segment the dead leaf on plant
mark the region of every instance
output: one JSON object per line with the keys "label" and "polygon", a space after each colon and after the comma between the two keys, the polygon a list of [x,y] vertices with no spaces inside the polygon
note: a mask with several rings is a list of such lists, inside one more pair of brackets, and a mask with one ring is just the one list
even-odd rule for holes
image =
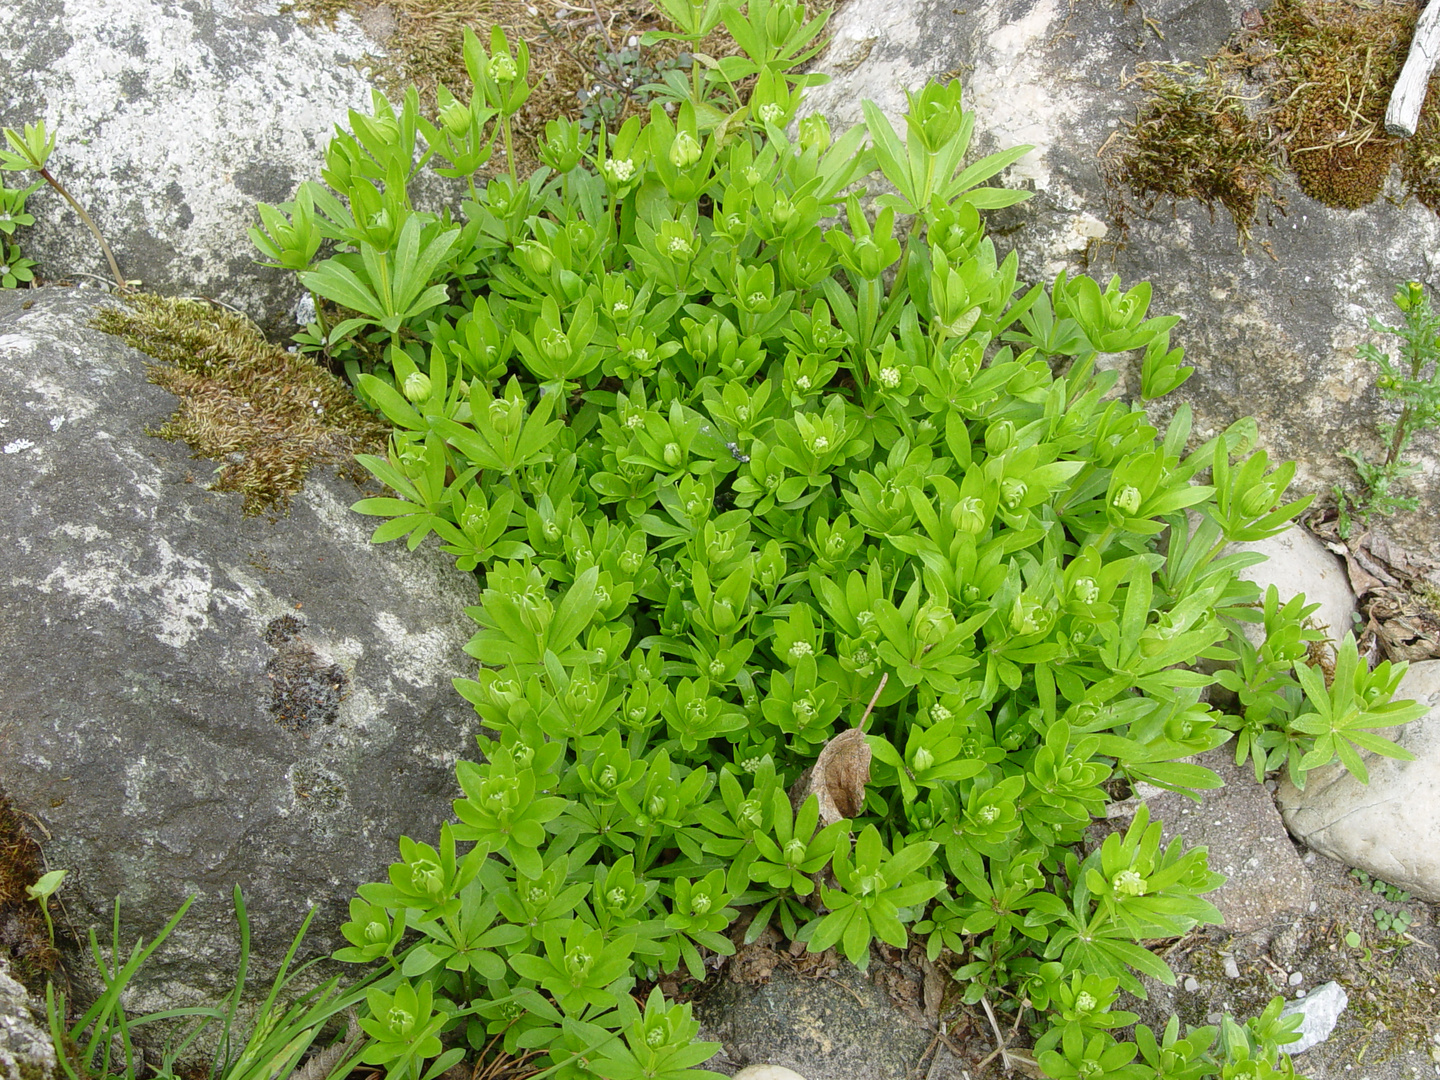
{"label": "dead leaf on plant", "polygon": [[812,793],[817,795],[819,803],[819,826],[823,828],[843,819],[850,819],[859,815],[864,806],[865,788],[870,779],[871,752],[862,729],[853,728],[834,736],[821,751],[814,765],[802,774],[790,791],[792,806],[798,809]]}

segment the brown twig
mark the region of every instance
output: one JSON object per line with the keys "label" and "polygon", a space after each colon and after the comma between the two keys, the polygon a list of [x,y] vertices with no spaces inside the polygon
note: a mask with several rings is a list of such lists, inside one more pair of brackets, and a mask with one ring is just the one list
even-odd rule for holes
{"label": "brown twig", "polygon": [[883,673],[880,681],[857,727],[863,727],[865,723],[868,719],[887,683],[888,679],[888,672]]}

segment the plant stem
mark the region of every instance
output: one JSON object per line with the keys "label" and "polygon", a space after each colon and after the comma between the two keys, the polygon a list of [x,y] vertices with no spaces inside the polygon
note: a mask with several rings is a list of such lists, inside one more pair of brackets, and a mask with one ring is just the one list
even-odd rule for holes
{"label": "plant stem", "polygon": [[108,262],[118,290],[122,292],[127,291],[126,282],[119,269],[114,255],[95,222],[83,207],[70,194],[62,184],[49,172],[48,168],[41,167],[38,174],[69,203],[89,228],[99,244]]}
{"label": "plant stem", "polygon": [[502,127],[504,138],[508,168],[512,181],[518,184],[518,178],[513,148],[510,119],[509,114],[502,114]]}

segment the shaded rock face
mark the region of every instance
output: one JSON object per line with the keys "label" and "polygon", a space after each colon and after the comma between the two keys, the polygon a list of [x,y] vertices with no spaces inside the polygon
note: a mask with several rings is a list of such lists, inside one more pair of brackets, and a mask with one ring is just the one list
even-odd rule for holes
{"label": "shaded rock face", "polygon": [[[1356,345],[1375,338],[1366,327],[1367,314],[1398,322],[1390,297],[1401,279],[1431,281],[1440,267],[1440,218],[1413,200],[1401,205],[1395,177],[1386,197],[1356,212],[1324,208],[1287,183],[1288,216],[1257,222],[1250,252],[1239,251],[1234,227],[1223,210],[1213,219],[1198,203],[1159,208],[1153,220],[1133,218],[1126,245],[1116,252],[1098,151],[1135,113],[1139,90],[1121,88],[1122,76],[1142,61],[1199,61],[1229,40],[1251,0],[1199,4],[1186,0],[1126,5],[1104,0],[985,0],[961,6],[949,0],[847,0],[828,26],[834,38],[816,68],[835,76],[831,84],[808,93],[808,106],[846,125],[861,119],[861,99],[872,98],[894,119],[904,111],[904,90],[918,90],[928,77],[960,77],[976,119],[976,149],[990,151],[1028,143],[1036,148],[1009,171],[1003,182],[1035,191],[1028,203],[987,215],[998,250],[1019,252],[1022,280],[1049,281],[1061,268],[1154,283],[1152,314],[1178,314],[1186,320],[1171,336],[1197,370],[1188,384],[1154,408],[1162,422],[1181,400],[1196,408],[1195,434],[1203,438],[1242,416],[1256,415],[1271,456],[1298,459],[1297,489],[1327,492],[1334,482],[1354,483],[1353,467],[1336,455],[1347,446],[1378,453],[1376,368],[1356,358]],[[1440,552],[1440,521],[1423,513],[1396,517],[1392,531],[1401,542],[1433,556]],[[1440,494],[1440,443],[1424,434],[1412,455],[1425,467],[1415,489],[1424,505]],[[1138,362],[1134,358],[1122,386],[1138,391]],[[1143,21],[1148,15],[1164,34],[1163,42]]]}
{"label": "shaded rock face", "polygon": [[[257,267],[246,229],[259,223],[254,204],[289,200],[300,181],[316,177],[333,124],[346,122],[348,108],[369,109],[371,87],[351,66],[372,47],[356,29],[340,33],[302,26],[257,0],[176,3],[147,0],[19,0],[0,9],[0,102],[0,125],[17,127],[41,119],[59,136],[50,169],[95,218],[116,254],[122,273],[157,292],[212,296],[240,309],[270,331],[293,332],[292,310],[302,291],[289,273]],[[29,200],[37,223],[22,234],[24,250],[48,279],[84,271],[109,278],[109,270],[90,232],[56,194],[45,189]]]}
{"label": "shaded rock face", "polygon": [[384,877],[401,834],[432,841],[458,793],[452,763],[474,753],[478,719],[450,682],[474,668],[462,650],[473,628],[462,612],[477,596],[476,583],[437,548],[370,545],[371,523],[347,509],[360,493],[350,481],[314,473],[284,519],[242,518],[239,497],[205,491],[207,464],[189,459],[187,447],[146,436],[174,410],[175,398],[145,381],[145,357],[88,325],[99,302],[91,289],[0,295],[0,570],[0,653],[6,657],[5,693],[0,696],[0,784],[15,805],[44,824],[49,865],[66,868],[65,908],[81,933],[94,924],[107,942],[113,898],[122,903],[122,939],[151,938],[189,894],[199,897],[169,942],[142,971],[131,1013],[216,999],[233,975],[237,945],[230,894],[242,886],[253,928],[252,972],[273,971],[308,909],[320,907],[307,943],[312,954],[337,947],[348,901],[360,883]]}
{"label": "shaded rock face", "polygon": [[1429,714],[1402,727],[1380,731],[1415,755],[1414,761],[1399,761],[1365,753],[1369,784],[1362,784],[1337,764],[1309,773],[1303,793],[1285,780],[1277,793],[1285,823],[1294,836],[1313,849],[1430,901],[1440,901],[1440,756],[1440,660],[1414,663],[1399,684],[1396,699],[1413,699],[1430,708]]}

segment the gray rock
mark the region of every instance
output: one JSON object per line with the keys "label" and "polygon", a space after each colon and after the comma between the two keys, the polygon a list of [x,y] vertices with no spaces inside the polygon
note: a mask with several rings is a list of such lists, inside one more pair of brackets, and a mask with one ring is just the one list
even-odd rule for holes
{"label": "gray rock", "polygon": [[[259,268],[246,229],[258,222],[255,203],[288,201],[300,181],[316,177],[333,124],[346,122],[349,108],[369,109],[371,87],[351,64],[374,49],[346,16],[339,32],[297,25],[294,16],[276,14],[280,5],[257,0],[157,3],[152,0],[19,0],[0,8],[0,38],[16,46],[0,52],[0,125],[12,126],[43,119],[59,137],[50,168],[91,213],[114,250],[122,272],[154,291],[211,296],[241,309],[269,330],[293,331],[291,310],[302,291],[289,273]],[[107,266],[89,231],[57,195],[46,190],[30,200],[37,224],[23,233],[24,249],[51,278],[82,271],[109,277]]]}
{"label": "gray rock", "polygon": [[[1243,935],[1268,925],[1281,913],[1304,911],[1312,895],[1312,879],[1298,856],[1269,792],[1255,781],[1252,765],[1235,766],[1233,745],[1228,744],[1194,758],[1195,762],[1216,771],[1224,781],[1224,788],[1200,792],[1203,801],[1198,805],[1180,794],[1146,787],[1145,800],[1153,820],[1160,820],[1165,844],[1180,835],[1186,847],[1207,846],[1210,869],[1226,874],[1227,880],[1218,890],[1205,895],[1222,913],[1226,930]],[[1126,812],[1126,804],[1116,804],[1115,811]]]}
{"label": "gray rock", "polygon": [[43,1009],[36,1011],[24,987],[9,976],[4,964],[0,960],[0,1077],[4,1080],[47,1080],[57,1072],[58,1064],[53,1043],[43,1016]]}
{"label": "gray rock", "polygon": [[1304,997],[1287,1003],[1282,1010],[1283,1017],[1300,1013],[1304,1017],[1300,1028],[1301,1040],[1286,1045],[1284,1049],[1292,1055],[1300,1054],[1325,1041],[1331,1034],[1348,1003],[1348,994],[1337,982],[1331,981],[1311,991]]}
{"label": "gray rock", "polygon": [[845,962],[835,978],[805,978],[783,965],[776,966],[767,981],[757,987],[725,979],[697,1004],[697,1015],[706,1025],[708,1037],[720,1039],[727,1057],[737,1063],[761,1062],[795,1069],[808,1080],[888,1080],[909,1075],[930,1044],[932,1035],[925,1027],[896,1008],[887,994]]}
{"label": "gray rock", "polygon": [[[1132,218],[1127,237],[1114,235],[1098,150],[1135,114],[1139,90],[1124,77],[1144,61],[1199,61],[1225,44],[1252,0],[1166,0],[1126,6],[1103,0],[978,0],[960,6],[947,0],[848,0],[827,26],[833,39],[816,66],[836,78],[807,97],[810,106],[845,124],[859,119],[862,99],[873,99],[893,118],[905,109],[904,91],[918,89],[928,77],[961,77],[976,120],[976,149],[992,150],[1027,144],[1035,148],[1011,168],[1004,182],[1035,191],[1030,202],[988,215],[1000,249],[1019,252],[1021,280],[1047,280],[1061,268],[1154,283],[1152,314],[1179,314],[1186,320],[1171,336],[1198,371],[1175,396],[1156,403],[1155,416],[1163,421],[1182,399],[1196,407],[1195,434],[1203,438],[1242,416],[1256,415],[1270,456],[1301,461],[1296,490],[1326,492],[1334,482],[1354,483],[1353,468],[1337,454],[1348,446],[1378,451],[1377,420],[1382,416],[1372,366],[1356,358],[1356,346],[1370,338],[1366,315],[1395,316],[1389,301],[1398,280],[1432,280],[1440,251],[1440,219],[1412,199],[1384,198],[1357,212],[1326,208],[1286,184],[1287,216],[1255,225],[1255,242],[1242,253],[1229,217],[1192,204],[1160,208],[1153,219]],[[1421,512],[1391,522],[1401,546],[1440,555],[1440,518]],[[1415,455],[1425,469],[1415,482],[1424,506],[1440,495],[1440,467],[1435,440],[1428,434],[1417,440]],[[1138,389],[1137,358],[1125,357],[1123,387]],[[1154,19],[1163,41],[1146,23]]]}
{"label": "gray rock", "polygon": [[[348,901],[360,883],[384,877],[401,834],[432,842],[456,795],[453,761],[474,754],[478,719],[450,679],[474,670],[462,649],[473,629],[462,610],[478,596],[475,582],[434,546],[370,545],[372,522],[348,511],[359,490],[332,474],[313,474],[284,519],[242,518],[239,497],[207,492],[187,447],[148,436],[173,410],[176,399],[144,379],[147,358],[88,325],[98,303],[94,289],[0,294],[0,528],[0,653],[6,657],[6,692],[0,696],[0,789],[46,827],[48,863],[69,870],[62,897],[80,934],[93,925],[108,943],[112,902],[120,897],[124,947],[142,934],[148,941],[190,894],[199,897],[168,943],[141,972],[129,1012],[212,1002],[232,984],[237,945],[230,893],[242,885],[253,929],[252,972],[267,980],[310,907],[318,906],[306,953],[336,948]],[[71,966],[76,979],[92,969],[86,960]]]}
{"label": "gray rock", "polygon": [[1425,716],[1402,727],[1379,731],[1416,755],[1414,761],[1398,761],[1364,752],[1369,785],[1362,784],[1338,764],[1309,772],[1303,793],[1286,779],[1277,794],[1286,825],[1297,839],[1326,855],[1429,900],[1440,901],[1440,775],[1440,660],[1413,663],[1399,685],[1396,698],[1417,700],[1432,710]]}

